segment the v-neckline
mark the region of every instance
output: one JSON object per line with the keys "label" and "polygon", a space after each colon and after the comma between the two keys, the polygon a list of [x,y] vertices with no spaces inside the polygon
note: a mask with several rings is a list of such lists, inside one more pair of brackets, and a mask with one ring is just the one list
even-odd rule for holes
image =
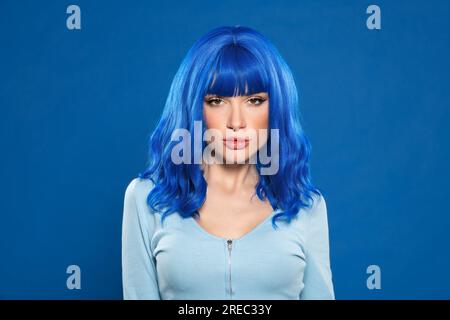
{"label": "v-neckline", "polygon": [[279,209],[275,210],[274,210],[264,219],[253,228],[249,231],[245,233],[241,236],[236,238],[230,238],[218,236],[211,233],[205,229],[195,220],[194,216],[189,217],[189,220],[192,220],[192,222],[197,230],[198,230],[207,236],[214,239],[222,241],[232,240],[234,242],[243,240],[250,236],[252,234],[253,234],[261,228],[269,221],[271,221],[275,213],[279,212]]}

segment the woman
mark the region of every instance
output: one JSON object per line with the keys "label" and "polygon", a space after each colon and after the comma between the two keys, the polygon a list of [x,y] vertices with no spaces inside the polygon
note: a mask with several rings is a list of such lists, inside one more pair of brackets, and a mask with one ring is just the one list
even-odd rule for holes
{"label": "woman", "polygon": [[146,170],[130,182],[125,193],[122,242],[123,291],[126,299],[334,299],[329,253],[327,210],[324,196],[310,181],[309,163],[310,145],[300,123],[297,91],[291,71],[274,46],[258,32],[245,26],[216,28],[197,40],[187,54],[173,80],[163,113],[149,140],[149,161]]}

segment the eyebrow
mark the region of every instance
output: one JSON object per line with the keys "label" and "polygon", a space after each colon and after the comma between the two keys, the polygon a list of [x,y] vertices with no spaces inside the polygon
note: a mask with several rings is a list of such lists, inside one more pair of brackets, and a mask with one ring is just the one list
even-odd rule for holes
{"label": "eyebrow", "polygon": [[[267,95],[267,93],[265,92],[258,92],[260,93],[256,93],[249,95],[244,95],[241,97],[248,97],[256,95]],[[215,94],[208,94],[204,96],[206,97],[210,96],[214,97],[223,98],[229,98],[226,96],[222,96]]]}

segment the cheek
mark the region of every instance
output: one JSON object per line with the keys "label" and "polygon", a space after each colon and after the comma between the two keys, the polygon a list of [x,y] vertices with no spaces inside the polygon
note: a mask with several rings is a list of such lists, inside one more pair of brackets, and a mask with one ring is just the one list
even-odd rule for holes
{"label": "cheek", "polygon": [[222,127],[223,125],[222,123],[224,118],[220,113],[214,110],[211,110],[207,108],[204,108],[203,114],[206,127],[211,129],[215,128],[218,129]]}
{"label": "cheek", "polygon": [[269,117],[268,110],[261,110],[261,112],[256,113],[252,114],[251,119],[251,127],[254,129],[268,129],[269,123]]}

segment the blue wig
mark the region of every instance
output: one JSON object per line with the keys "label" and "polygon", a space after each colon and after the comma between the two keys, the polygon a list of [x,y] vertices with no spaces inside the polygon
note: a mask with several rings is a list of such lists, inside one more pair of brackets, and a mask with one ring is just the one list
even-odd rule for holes
{"label": "blue wig", "polygon": [[[260,92],[267,92],[269,97],[269,129],[279,129],[279,171],[273,175],[261,175],[262,165],[258,160],[256,164],[259,176],[255,191],[260,200],[268,199],[274,210],[280,210],[272,219],[272,226],[276,228],[276,220],[281,219],[290,222],[303,207],[311,207],[313,199],[312,193],[320,195],[321,191],[313,186],[310,180],[309,160],[311,147],[301,125],[298,104],[298,92],[290,69],[273,44],[262,35],[251,28],[240,26],[227,26],[214,29],[196,41],[183,60],[172,82],[162,115],[149,140],[149,158],[146,170],[138,175],[143,179],[149,179],[155,184],[147,197],[147,202],[151,209],[162,212],[162,223],[167,215],[176,212],[185,218],[198,214],[198,210],[206,199],[207,184],[200,166],[193,161],[189,164],[176,164],[171,161],[171,150],[176,143],[171,138],[172,132],[177,129],[185,129],[193,133],[194,121],[203,121],[203,102],[205,94],[216,94],[222,96],[249,95]],[[271,142],[269,133],[267,145]]]}

